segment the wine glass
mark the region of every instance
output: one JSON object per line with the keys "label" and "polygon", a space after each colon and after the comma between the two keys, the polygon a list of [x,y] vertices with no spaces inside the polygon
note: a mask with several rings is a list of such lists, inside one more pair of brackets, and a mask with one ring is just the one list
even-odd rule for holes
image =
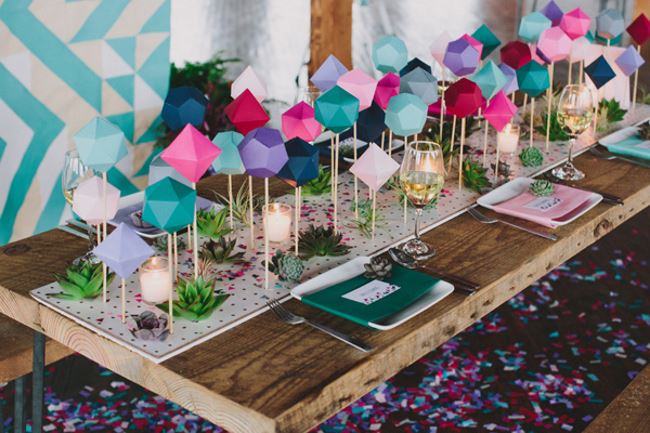
{"label": "wine glass", "polygon": [[420,238],[419,221],[424,208],[437,198],[444,184],[445,175],[443,154],[439,144],[429,141],[415,141],[407,143],[399,174],[400,185],[407,198],[415,207],[415,238],[408,241],[402,246],[402,250],[417,260],[424,260],[431,257],[435,254],[434,249]]}
{"label": "wine glass", "polygon": [[584,178],[585,174],[573,165],[573,150],[577,137],[586,130],[588,129],[591,123],[595,107],[594,97],[590,88],[584,84],[571,84],[566,86],[561,93],[558,105],[557,114],[558,123],[570,135],[568,161],[563,165],[552,170],[552,174],[559,179],[570,181],[577,181]]}
{"label": "wine glass", "polygon": [[312,106],[314,106],[314,103],[320,95],[320,89],[314,86],[305,86],[299,88],[297,98],[297,102],[303,101]]}
{"label": "wine glass", "polygon": [[77,151],[75,150],[66,151],[64,166],[62,176],[62,187],[64,198],[68,204],[72,205],[74,192],[79,184],[80,183],[94,175],[94,171],[86,166],[81,160]]}

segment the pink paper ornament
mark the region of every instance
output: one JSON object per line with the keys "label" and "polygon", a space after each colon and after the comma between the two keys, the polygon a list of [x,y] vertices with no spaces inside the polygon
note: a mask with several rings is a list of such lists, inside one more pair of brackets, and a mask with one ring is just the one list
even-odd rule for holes
{"label": "pink paper ornament", "polygon": [[392,97],[399,94],[400,90],[400,76],[394,73],[388,73],[379,80],[375,91],[374,100],[383,110],[386,110],[389,102]]}
{"label": "pink paper ornament", "polygon": [[94,225],[100,224],[105,220],[111,220],[115,215],[119,207],[120,191],[108,182],[104,201],[103,186],[103,180],[97,176],[93,176],[80,183],[74,192],[72,209],[75,213],[89,224]]}
{"label": "pink paper ornament", "polygon": [[[571,49],[569,57],[569,61],[572,63],[586,60],[589,56],[595,58],[599,56],[601,50],[599,46],[590,42],[586,37],[581,37],[574,40]],[[597,51],[599,52],[596,56],[592,55]]]}
{"label": "pink paper ornament", "polygon": [[517,107],[506,95],[503,91],[499,91],[490,101],[485,109],[483,114],[486,120],[499,132],[511,121],[517,111]]}
{"label": "pink paper ornament", "polygon": [[359,101],[359,111],[362,111],[369,107],[372,103],[378,81],[356,67],[340,76],[337,81],[337,85],[356,97]]}
{"label": "pink paper ornament", "polygon": [[285,111],[282,115],[282,131],[288,139],[298,137],[308,142],[314,141],[322,133],[322,126],[315,118],[314,108],[306,102],[302,101]]}
{"label": "pink paper ornament", "polygon": [[248,89],[255,97],[260,103],[266,98],[267,94],[266,86],[249,64],[233,82],[231,88],[231,98],[235,98]]}
{"label": "pink paper ornament", "polygon": [[399,168],[399,164],[378,147],[374,142],[371,142],[366,150],[351,167],[350,171],[366,184],[372,191],[378,191],[397,170]]}
{"label": "pink paper ornament", "polygon": [[452,39],[451,35],[446,31],[442,31],[436,38],[430,46],[430,52],[434,59],[444,68],[444,64],[443,63],[446,50],[449,43]]}
{"label": "pink paper ornament", "polygon": [[569,56],[571,49],[572,41],[560,27],[552,27],[543,31],[540,36],[538,41],[537,48],[548,61],[552,62],[557,62],[565,59]]}
{"label": "pink paper ornament", "polygon": [[559,27],[573,40],[580,38],[586,35],[590,28],[591,20],[589,16],[583,12],[581,8],[578,7],[569,12],[565,13],[562,18]]}
{"label": "pink paper ornament", "polygon": [[161,154],[161,158],[180,173],[188,180],[193,183],[197,183],[212,163],[220,154],[221,150],[193,126],[189,123]]}

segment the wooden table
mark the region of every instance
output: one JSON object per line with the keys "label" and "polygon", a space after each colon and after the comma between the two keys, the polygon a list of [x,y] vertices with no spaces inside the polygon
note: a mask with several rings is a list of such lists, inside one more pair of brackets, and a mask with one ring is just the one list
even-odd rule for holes
{"label": "wooden table", "polygon": [[[425,237],[437,247],[438,254],[431,262],[437,268],[464,276],[481,284],[482,290],[471,298],[455,293],[415,318],[390,332],[374,332],[293,301],[286,304],[290,309],[316,318],[340,330],[358,335],[377,347],[371,354],[360,353],[327,336],[303,326],[291,327],[280,322],[271,313],[265,313],[174,358],[158,365],[82,327],[34,301],[28,291],[52,281],[52,272],[62,272],[73,258],[85,252],[85,241],[59,231],[51,231],[5,247],[0,255],[0,311],[133,381],[173,401],[233,433],[304,432],[336,412],[493,310],[553,268],[576,254],[650,204],[650,171],[624,162],[598,160],[587,153],[577,158],[576,165],[588,174],[582,185],[624,197],[624,206],[600,204],[575,222],[555,230],[561,239],[554,243],[501,225],[482,225],[465,214],[427,233]],[[223,187],[224,179],[216,177],[204,180],[199,186],[200,193],[212,198],[211,189]]]}

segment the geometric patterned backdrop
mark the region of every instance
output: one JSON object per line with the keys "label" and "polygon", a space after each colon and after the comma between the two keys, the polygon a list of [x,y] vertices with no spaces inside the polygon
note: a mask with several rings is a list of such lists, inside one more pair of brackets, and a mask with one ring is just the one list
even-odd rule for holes
{"label": "geometric patterned backdrop", "polygon": [[80,128],[97,115],[102,115],[122,129],[128,141],[129,155],[108,173],[109,181],[128,195],[143,186],[162,105],[167,92],[169,77],[169,46],[170,0],[0,0],[0,245],[52,228],[70,215],[61,191],[61,176],[65,151],[74,147],[72,137]]}

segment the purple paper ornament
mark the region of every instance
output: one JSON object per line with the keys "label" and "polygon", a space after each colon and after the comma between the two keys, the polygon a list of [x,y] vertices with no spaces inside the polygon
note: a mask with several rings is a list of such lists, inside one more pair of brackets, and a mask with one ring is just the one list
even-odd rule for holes
{"label": "purple paper ornament", "polygon": [[247,134],[239,145],[240,156],[248,174],[251,176],[262,178],[268,178],[277,174],[282,168],[287,161],[288,157],[281,134],[278,130],[265,127],[261,127],[252,131]]}
{"label": "purple paper ornament", "polygon": [[154,254],[154,250],[131,229],[126,224],[122,223],[96,247],[93,250],[93,254],[103,262],[114,272],[123,279],[127,278],[148,258]]}
{"label": "purple paper ornament", "polygon": [[319,88],[321,92],[324,92],[335,86],[339,77],[348,72],[347,68],[333,55],[329,55],[328,57],[313,75],[310,80],[315,86]]}
{"label": "purple paper ornament", "polygon": [[449,43],[443,61],[444,65],[453,73],[458,76],[464,76],[473,73],[476,69],[480,61],[480,52],[466,39],[462,37]]}
{"label": "purple paper ornament", "polygon": [[564,14],[561,9],[554,0],[550,0],[546,5],[541,11],[542,14],[547,17],[551,21],[553,26],[557,26],[559,25]]}
{"label": "purple paper ornament", "polygon": [[503,88],[501,89],[505,94],[509,95],[518,90],[518,83],[515,69],[504,63],[498,65],[499,69],[503,72],[507,79],[507,81]]}
{"label": "purple paper ornament", "polygon": [[619,57],[616,58],[615,62],[617,65],[626,76],[630,76],[642,66],[646,62],[640,55],[634,47],[628,46]]}

